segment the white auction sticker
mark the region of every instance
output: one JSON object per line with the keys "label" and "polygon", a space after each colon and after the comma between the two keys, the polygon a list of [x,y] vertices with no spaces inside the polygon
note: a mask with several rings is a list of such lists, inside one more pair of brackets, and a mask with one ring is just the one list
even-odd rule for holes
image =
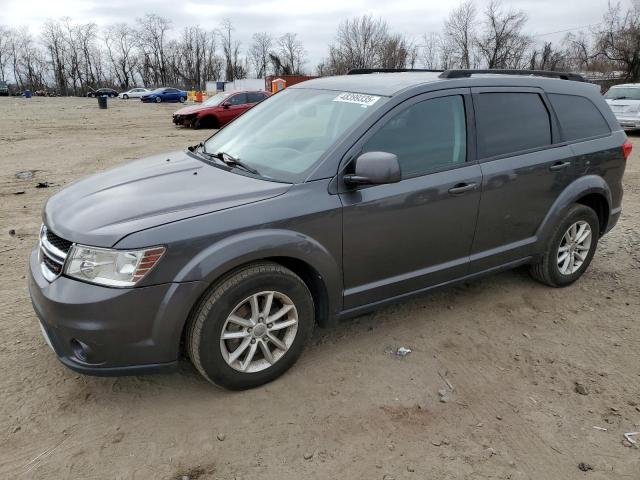
{"label": "white auction sticker", "polygon": [[357,104],[365,106],[370,106],[377,102],[381,98],[378,96],[356,93],[346,92],[338,95],[333,101]]}

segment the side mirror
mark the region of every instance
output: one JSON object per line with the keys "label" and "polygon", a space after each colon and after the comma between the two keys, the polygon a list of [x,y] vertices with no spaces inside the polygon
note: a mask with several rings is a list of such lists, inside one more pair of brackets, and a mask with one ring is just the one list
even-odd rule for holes
{"label": "side mirror", "polygon": [[222,106],[224,109],[228,109],[230,106],[231,105],[227,102],[224,102],[222,105]]}
{"label": "side mirror", "polygon": [[361,154],[355,161],[355,173],[344,175],[344,183],[351,186],[358,185],[374,185],[381,184],[396,183],[401,180],[401,169],[399,164],[397,155],[391,153],[374,151]]}

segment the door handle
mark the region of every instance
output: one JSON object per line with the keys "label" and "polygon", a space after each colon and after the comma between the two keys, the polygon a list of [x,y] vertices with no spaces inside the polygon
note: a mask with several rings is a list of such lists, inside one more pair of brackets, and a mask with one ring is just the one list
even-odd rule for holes
{"label": "door handle", "polygon": [[459,183],[453,187],[448,190],[449,193],[453,195],[461,194],[466,192],[471,191],[476,189],[477,185],[476,183]]}
{"label": "door handle", "polygon": [[568,161],[565,162],[557,162],[550,166],[549,169],[551,171],[557,171],[562,170],[569,167],[572,163]]}

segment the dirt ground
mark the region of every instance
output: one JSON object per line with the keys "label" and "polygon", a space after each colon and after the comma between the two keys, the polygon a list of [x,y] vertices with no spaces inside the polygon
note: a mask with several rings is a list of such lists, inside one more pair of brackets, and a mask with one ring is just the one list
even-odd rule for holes
{"label": "dirt ground", "polygon": [[[81,376],[63,367],[45,344],[30,304],[25,276],[28,254],[36,241],[42,207],[48,196],[78,178],[134,158],[184,147],[204,139],[208,133],[174,128],[169,118],[176,105],[148,105],[135,101],[112,100],[107,111],[98,110],[96,99],[0,98],[0,478],[73,479],[527,479],[640,479],[640,448],[624,445],[624,432],[640,431],[640,137],[633,138],[636,150],[626,166],[624,214],[616,229],[602,240],[592,266],[581,280],[567,289],[550,289],[532,281],[524,269],[497,275],[384,309],[329,330],[317,330],[312,343],[296,366],[276,382],[251,391],[232,393],[211,386],[185,361],[177,374],[103,379]],[[404,359],[391,353],[401,345],[413,349]],[[35,169],[34,178],[18,179],[15,174]],[[36,188],[37,182],[50,182],[50,188]],[[587,389],[577,393],[576,381]]]}

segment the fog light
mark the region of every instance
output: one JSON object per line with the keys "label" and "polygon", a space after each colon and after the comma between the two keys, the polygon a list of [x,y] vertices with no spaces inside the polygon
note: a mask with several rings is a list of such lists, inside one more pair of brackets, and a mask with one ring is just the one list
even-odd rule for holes
{"label": "fog light", "polygon": [[83,343],[76,339],[72,339],[70,343],[73,354],[76,358],[82,362],[87,362],[88,359],[89,347]]}

